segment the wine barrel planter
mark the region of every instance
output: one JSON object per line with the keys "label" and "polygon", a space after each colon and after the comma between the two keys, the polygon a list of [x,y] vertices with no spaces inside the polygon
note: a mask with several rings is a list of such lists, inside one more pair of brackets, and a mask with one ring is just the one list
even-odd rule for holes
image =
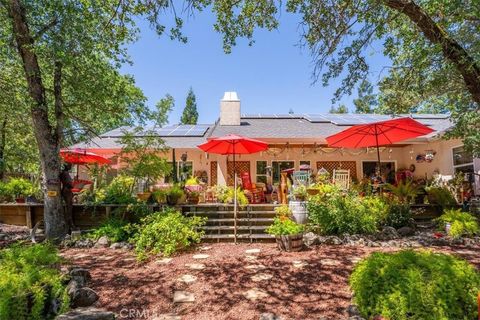
{"label": "wine barrel planter", "polygon": [[308,220],[307,212],[306,203],[305,201],[289,201],[289,206],[292,212],[292,216],[294,221],[299,224],[306,224]]}
{"label": "wine barrel planter", "polygon": [[301,251],[303,247],[303,234],[297,234],[295,235],[284,235],[276,236],[276,241],[277,245],[280,250],[289,252],[296,251]]}

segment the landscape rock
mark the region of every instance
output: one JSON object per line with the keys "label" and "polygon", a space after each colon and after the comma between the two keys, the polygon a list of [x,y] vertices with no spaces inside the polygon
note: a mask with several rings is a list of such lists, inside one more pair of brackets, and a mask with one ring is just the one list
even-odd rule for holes
{"label": "landscape rock", "polygon": [[77,282],[77,284],[81,287],[85,286],[91,279],[91,277],[90,272],[86,269],[78,267],[74,267],[70,269],[69,274],[72,280]]}
{"label": "landscape rock", "polygon": [[286,319],[282,317],[274,314],[272,313],[262,313],[259,319],[262,320],[284,320]]}
{"label": "landscape rock", "polygon": [[347,312],[350,317],[356,316],[360,316],[360,313],[357,306],[352,304],[347,307]]}
{"label": "landscape rock", "polygon": [[87,287],[82,287],[80,288],[73,286],[69,288],[69,292],[71,300],[72,307],[76,308],[79,307],[88,307],[94,304],[98,299],[99,298],[97,293],[92,289]]}
{"label": "landscape rock", "polygon": [[91,307],[89,308],[77,308],[57,317],[56,320],[114,320],[115,316],[113,312],[108,311],[101,309]]}
{"label": "landscape rock", "polygon": [[339,245],[343,243],[342,239],[336,236],[326,236],[323,243],[331,245]]}
{"label": "landscape rock", "polygon": [[96,242],[94,246],[94,247],[99,248],[104,248],[109,247],[110,243],[110,242],[107,236],[101,236]]}
{"label": "landscape rock", "polygon": [[190,303],[195,301],[195,298],[193,293],[184,291],[175,291],[174,293],[173,302],[176,303]]}
{"label": "landscape rock", "polygon": [[72,246],[76,248],[90,248],[94,246],[94,241],[90,239],[82,239],[75,241]]}
{"label": "landscape rock", "polygon": [[303,240],[304,244],[308,247],[310,246],[319,244],[319,239],[318,235],[317,235],[312,232],[308,232],[303,235]]}
{"label": "landscape rock", "polygon": [[415,234],[415,230],[413,228],[406,226],[405,226],[398,229],[397,228],[397,232],[400,236],[404,237],[411,236]]}
{"label": "landscape rock", "polygon": [[8,235],[4,233],[0,233],[0,241],[5,240],[8,238]]}
{"label": "landscape rock", "polygon": [[376,234],[376,239],[379,240],[385,241],[397,239],[400,237],[395,228],[387,226],[386,226],[384,227],[383,227],[382,231]]}

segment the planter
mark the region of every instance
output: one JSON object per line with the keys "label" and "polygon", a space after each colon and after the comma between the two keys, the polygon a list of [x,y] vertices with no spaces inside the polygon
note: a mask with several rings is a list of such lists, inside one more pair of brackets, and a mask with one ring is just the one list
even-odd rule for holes
{"label": "planter", "polygon": [[301,251],[303,247],[303,234],[297,234],[295,235],[282,235],[276,236],[276,241],[277,245],[280,250],[289,252],[296,251]]}
{"label": "planter", "polygon": [[24,197],[20,197],[15,199],[16,201],[16,203],[25,203],[26,201]]}
{"label": "planter", "polygon": [[189,194],[187,197],[187,202],[190,204],[198,204],[200,199],[199,195],[197,194]]}
{"label": "planter", "polygon": [[292,217],[295,222],[299,224],[306,224],[308,220],[307,208],[306,207],[306,202],[302,201],[290,201],[289,206],[292,212]]}
{"label": "planter", "polygon": [[167,198],[167,204],[173,206],[174,206],[178,204],[181,197],[182,196],[176,196],[168,195]]}
{"label": "planter", "polygon": [[304,202],[306,198],[305,196],[295,196],[296,203],[297,202]]}
{"label": "planter", "polygon": [[137,198],[141,201],[145,202],[150,198],[151,194],[150,192],[146,192],[142,193],[137,193]]}
{"label": "planter", "polygon": [[315,188],[308,188],[307,191],[308,195],[313,196],[317,195],[318,193],[319,195],[319,189]]}

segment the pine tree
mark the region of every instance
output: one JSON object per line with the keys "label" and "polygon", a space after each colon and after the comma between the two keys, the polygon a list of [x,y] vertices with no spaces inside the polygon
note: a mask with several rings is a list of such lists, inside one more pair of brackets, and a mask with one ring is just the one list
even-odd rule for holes
{"label": "pine tree", "polygon": [[348,108],[343,104],[342,104],[337,107],[332,106],[330,110],[329,109],[329,113],[336,114],[344,114],[348,113]]}
{"label": "pine tree", "polygon": [[190,88],[186,100],[186,105],[180,120],[181,124],[190,124],[192,125],[197,124],[198,117],[198,113],[196,103],[196,97],[194,93],[192,88]]}
{"label": "pine tree", "polygon": [[378,104],[377,98],[373,91],[373,87],[368,80],[365,80],[360,83],[358,90],[358,97],[352,101],[356,108],[356,113],[373,113]]}

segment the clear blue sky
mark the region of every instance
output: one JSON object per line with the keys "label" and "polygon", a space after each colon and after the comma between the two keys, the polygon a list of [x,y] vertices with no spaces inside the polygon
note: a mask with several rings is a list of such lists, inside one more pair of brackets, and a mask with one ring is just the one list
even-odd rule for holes
{"label": "clear blue sky", "polygon": [[[312,85],[312,69],[311,58],[307,48],[299,49],[298,19],[290,14],[282,13],[279,29],[269,32],[261,29],[256,32],[254,46],[248,46],[247,40],[239,40],[232,53],[227,55],[223,52],[221,35],[213,30],[214,17],[210,12],[204,11],[185,21],[184,33],[189,39],[187,44],[170,40],[168,35],[158,36],[149,27],[147,23],[140,23],[142,31],[140,39],[128,47],[130,57],[133,62],[133,66],[124,66],[122,72],[131,74],[135,77],[137,85],[142,89],[149,100],[149,105],[153,105],[168,93],[175,98],[176,105],[169,119],[170,123],[178,123],[185,103],[185,98],[190,85],[196,94],[199,114],[199,123],[213,123],[219,116],[219,101],[225,91],[237,91],[242,103],[242,113],[287,113],[291,107],[295,113],[317,113],[328,112],[331,106],[331,99],[339,81],[332,82],[329,87],[324,87],[319,83]],[[374,71],[378,71],[389,62],[384,57],[376,55],[372,57]],[[352,103],[353,97],[343,97],[342,103],[346,104],[350,111],[355,110]],[[377,80],[374,75],[371,80]]]}

